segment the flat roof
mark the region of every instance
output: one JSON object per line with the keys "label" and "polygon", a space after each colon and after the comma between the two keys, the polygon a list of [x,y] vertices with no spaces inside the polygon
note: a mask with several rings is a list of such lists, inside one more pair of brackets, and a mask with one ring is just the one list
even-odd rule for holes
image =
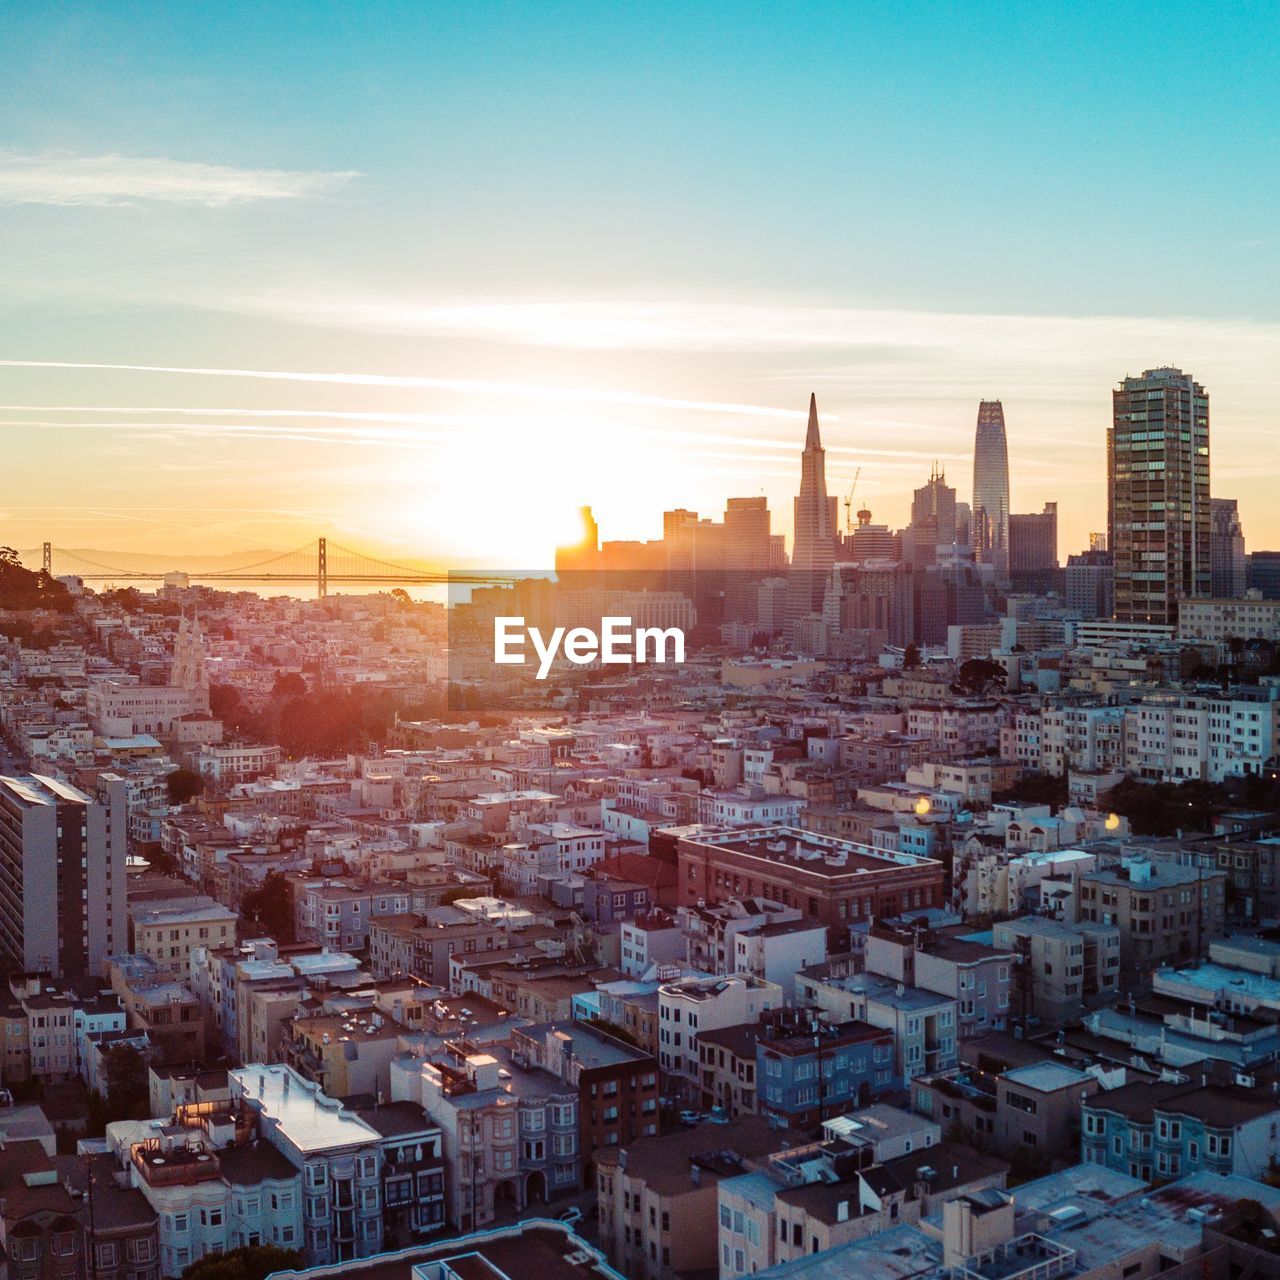
{"label": "flat roof", "polygon": [[1003,1078],[1013,1084],[1043,1092],[1050,1092],[1087,1083],[1093,1078],[1086,1073],[1056,1061],[1045,1061],[1015,1068],[1004,1073]]}
{"label": "flat roof", "polygon": [[354,1113],[345,1110],[339,1102],[322,1093],[317,1085],[304,1079],[285,1064],[252,1064],[229,1073],[233,1092],[242,1094],[247,1102],[276,1123],[279,1130],[299,1151],[306,1152],[378,1142],[380,1134]]}

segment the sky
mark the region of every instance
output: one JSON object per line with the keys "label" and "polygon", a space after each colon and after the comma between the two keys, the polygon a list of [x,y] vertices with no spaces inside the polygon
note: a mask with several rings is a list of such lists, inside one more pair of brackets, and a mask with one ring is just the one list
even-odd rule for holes
{"label": "sky", "polygon": [[589,502],[607,539],[659,537],[662,510],[682,505],[716,517],[728,496],[768,495],[777,531],[789,533],[809,391],[818,393],[831,489],[896,527],[936,459],[967,500],[977,401],[1004,400],[1015,512],[1059,502],[1062,557],[1106,525],[1104,449],[1112,386],[1152,365],[1178,364],[1210,390],[1213,493],[1239,499],[1249,547],[1280,547],[1275,434],[1280,373],[1279,9],[1273,4],[721,3],[244,3],[32,2],[0,10],[0,319],[0,543],[212,555],[301,546],[319,535],[392,557],[540,568]]}

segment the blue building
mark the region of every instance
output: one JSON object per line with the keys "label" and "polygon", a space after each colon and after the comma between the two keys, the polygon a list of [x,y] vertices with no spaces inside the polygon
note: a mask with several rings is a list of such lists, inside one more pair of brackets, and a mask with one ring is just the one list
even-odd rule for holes
{"label": "blue building", "polygon": [[1082,1106],[1082,1158],[1089,1163],[1101,1164],[1145,1181],[1172,1179],[1201,1172],[1261,1178],[1280,1157],[1280,1100],[1268,1092],[1241,1084],[1202,1083],[1198,1077],[1194,1083],[1142,1082],[1099,1093],[1087,1099]]}
{"label": "blue building", "polygon": [[803,1027],[766,1027],[756,1047],[756,1076],[760,1113],[777,1123],[803,1129],[866,1103],[895,1084],[893,1032],[857,1020],[836,1025],[814,1021]]}

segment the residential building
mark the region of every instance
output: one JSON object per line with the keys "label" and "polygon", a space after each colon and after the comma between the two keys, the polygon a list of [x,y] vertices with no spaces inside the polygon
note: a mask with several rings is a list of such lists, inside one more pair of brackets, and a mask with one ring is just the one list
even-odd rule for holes
{"label": "residential building", "polygon": [[1086,1009],[1113,1001],[1118,994],[1121,963],[1121,931],[1119,926],[1084,921],[1074,924],[1041,916],[1030,916],[1014,920],[998,921],[993,925],[993,944],[1014,954],[1014,982],[1011,994],[1013,1016],[1023,1020],[1032,1016],[1047,1024],[1063,1024],[1078,1020]]}
{"label": "residential building", "polygon": [[759,1117],[747,1116],[725,1124],[705,1124],[653,1138],[644,1138],[620,1150],[598,1153],[596,1176],[600,1244],[615,1267],[625,1276],[659,1280],[716,1271],[718,1260],[718,1183],[756,1168],[764,1157],[794,1143],[794,1136],[775,1128]]}
{"label": "residential building", "polygon": [[382,1134],[284,1064],[254,1064],[230,1072],[232,1096],[256,1115],[262,1136],[303,1174],[305,1249],[308,1259],[318,1264],[370,1256],[382,1250]]}
{"label": "residential building", "polygon": [[1089,872],[1080,877],[1080,920],[1119,928],[1121,972],[1131,978],[1169,963],[1180,963],[1204,954],[1211,940],[1225,932],[1225,874],[1220,871],[1180,866],[1139,857],[1124,858],[1120,867]]}
{"label": "residential building", "polygon": [[1199,1078],[1192,1082],[1136,1082],[1092,1096],[1084,1102],[1081,1145],[1083,1159],[1148,1181],[1169,1179],[1204,1172],[1262,1178],[1280,1156],[1280,1102],[1268,1092],[1230,1083],[1202,1083]]}
{"label": "residential building", "polygon": [[358,1109],[356,1115],[382,1136],[384,1246],[388,1249],[403,1248],[424,1236],[440,1231],[445,1226],[446,1214],[445,1168],[441,1133],[419,1104],[408,1101],[393,1101]]}
{"label": "residential building", "polygon": [[674,1090],[691,1099],[700,1092],[700,1068],[697,1038],[700,1032],[757,1020],[767,1010],[781,1008],[785,1001],[780,987],[749,975],[735,975],[721,978],[690,979],[661,983],[658,989],[659,1042],[658,1059]]}
{"label": "residential building", "polygon": [[851,925],[914,910],[943,905],[943,863],[924,856],[878,850],[865,845],[790,827],[770,827],[731,832],[704,832],[678,840],[681,905],[716,905],[735,897],[758,897],[799,909],[805,917],[823,922],[834,946],[844,945]]}
{"label": "residential building", "polygon": [[94,797],[67,783],[42,775],[0,778],[0,948],[17,968],[71,978],[103,975],[107,956],[127,949],[127,912],[125,874],[127,824],[126,783],[117,774],[100,774]]}
{"label": "residential building", "polygon": [[774,1123],[803,1132],[850,1108],[865,1106],[878,1094],[895,1086],[893,1032],[858,1020],[831,1024],[814,1017],[806,1019],[801,1009],[789,1025],[765,1023],[756,1045],[756,1074],[759,1111]]}
{"label": "residential building", "polygon": [[1109,504],[1108,545],[1115,563],[1115,617],[1121,621],[1176,625],[1181,600],[1212,594],[1209,398],[1204,388],[1177,368],[1157,368],[1125,379],[1113,394],[1113,420],[1107,435],[1108,500]]}

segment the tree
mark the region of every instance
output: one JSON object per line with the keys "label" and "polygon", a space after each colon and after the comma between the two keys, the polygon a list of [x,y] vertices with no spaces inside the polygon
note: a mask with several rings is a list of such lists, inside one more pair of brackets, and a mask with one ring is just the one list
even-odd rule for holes
{"label": "tree", "polygon": [[1143,782],[1127,778],[1102,796],[1103,806],[1127,818],[1134,834],[1148,836],[1172,836],[1181,831],[1203,831],[1209,829],[1212,819],[1230,804],[1229,792],[1222,786],[1195,780],[1178,784],[1162,782]]}
{"label": "tree", "polygon": [[105,1050],[103,1063],[106,1086],[106,1110],[108,1122],[123,1119],[145,1119],[149,1113],[149,1092],[146,1058],[133,1044],[123,1043]]}
{"label": "tree", "polygon": [[182,1280],[261,1280],[278,1271],[300,1269],[303,1263],[302,1255],[298,1251],[271,1245],[241,1246],[223,1254],[210,1254],[188,1265],[182,1273]]}
{"label": "tree", "polygon": [[273,685],[272,698],[277,701],[286,701],[291,699],[305,696],[308,691],[307,683],[301,675],[295,672],[285,672],[278,675]]}
{"label": "tree", "polygon": [[170,772],[165,778],[166,790],[170,804],[177,805],[185,804],[204,790],[204,779],[200,774],[188,768],[181,767]]}
{"label": "tree", "polygon": [[62,613],[74,612],[74,601],[65,585],[43,571],[32,571],[24,567],[17,552],[12,548],[3,545],[0,549],[0,609],[23,611],[44,609]]}
{"label": "tree", "polygon": [[956,683],[962,691],[977,695],[984,693],[994,684],[1007,681],[1007,672],[1000,663],[985,658],[972,658],[961,664]]}
{"label": "tree", "polygon": [[904,651],[902,667],[903,671],[917,668],[920,664],[921,659],[919,647],[913,643],[907,645]]}
{"label": "tree", "polygon": [[263,929],[267,934],[278,942],[292,942],[294,937],[293,895],[289,881],[278,872],[272,872],[266,878],[261,887],[244,896],[241,911],[249,922]]}

